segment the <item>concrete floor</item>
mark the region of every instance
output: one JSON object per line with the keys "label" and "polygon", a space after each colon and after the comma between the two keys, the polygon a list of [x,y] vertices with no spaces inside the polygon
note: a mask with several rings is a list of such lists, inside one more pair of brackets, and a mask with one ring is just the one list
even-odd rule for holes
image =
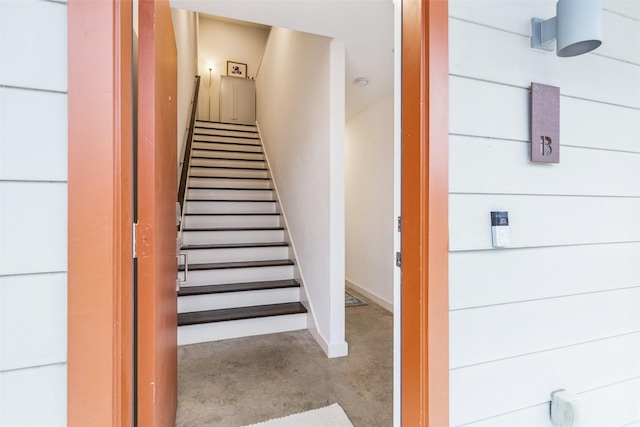
{"label": "concrete floor", "polygon": [[340,404],[355,427],[392,426],[393,390],[393,318],[391,313],[369,301],[369,306],[346,307],[346,339],[349,345],[349,357],[328,359],[308,331],[301,331],[183,346],[178,348],[178,406],[176,426],[192,427],[211,426],[237,427],[318,408],[335,403]]}

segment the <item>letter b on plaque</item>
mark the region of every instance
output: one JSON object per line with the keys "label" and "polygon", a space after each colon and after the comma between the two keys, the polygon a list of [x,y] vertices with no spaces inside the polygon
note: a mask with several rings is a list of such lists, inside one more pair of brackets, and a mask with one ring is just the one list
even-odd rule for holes
{"label": "letter b on plaque", "polygon": [[559,88],[536,83],[531,83],[531,161],[542,163],[559,163]]}

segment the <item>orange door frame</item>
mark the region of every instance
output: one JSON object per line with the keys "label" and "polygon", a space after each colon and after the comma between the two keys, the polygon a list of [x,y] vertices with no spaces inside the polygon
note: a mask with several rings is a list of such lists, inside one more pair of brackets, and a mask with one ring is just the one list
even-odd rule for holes
{"label": "orange door frame", "polygon": [[67,425],[83,427],[97,425],[130,426],[132,418],[132,331],[132,155],[131,30],[131,0],[106,1],[68,0],[68,266]]}
{"label": "orange door frame", "polygon": [[[95,1],[91,0],[68,0],[69,78],[68,249],[68,426],[107,425],[128,426],[132,418],[131,311],[132,244],[131,183],[131,27],[130,0]],[[402,169],[403,255],[402,280],[402,423],[406,426],[448,426],[448,76],[448,2],[444,0],[403,0]]]}
{"label": "orange door frame", "polygon": [[402,23],[402,225],[402,319],[401,356],[402,362],[401,389],[402,425],[407,426],[430,426],[437,427],[449,425],[448,297],[448,41],[448,0],[403,0]]}

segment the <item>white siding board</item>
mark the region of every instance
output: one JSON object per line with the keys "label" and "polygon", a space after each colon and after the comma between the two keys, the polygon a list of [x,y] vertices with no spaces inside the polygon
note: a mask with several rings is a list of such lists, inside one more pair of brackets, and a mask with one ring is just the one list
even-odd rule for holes
{"label": "white siding board", "polygon": [[515,303],[453,311],[450,315],[450,368],[456,368],[580,343],[640,331],[640,287],[635,288]]}
{"label": "white siding board", "polygon": [[[582,411],[582,427],[602,427],[625,426],[640,418],[640,378],[630,380],[578,394]],[[550,420],[549,409],[550,402],[546,402],[532,407],[465,425],[469,427],[554,427]]]}
{"label": "white siding board", "polygon": [[0,391],[0,425],[10,427],[26,426],[53,427],[61,427],[66,426],[66,363],[48,366],[4,372],[0,373]]}
{"label": "white siding board", "polygon": [[640,110],[593,102],[567,97],[561,97],[560,104],[560,118],[561,122],[560,131],[561,145],[566,145],[624,151],[640,153]]}
{"label": "white siding board", "polygon": [[[466,78],[451,76],[450,81],[450,130],[452,134],[513,140],[518,141],[529,141],[530,102],[528,88],[520,88]],[[560,141],[561,145],[633,152],[640,153],[640,110],[562,96],[560,102]],[[564,164],[563,150],[561,146],[561,164]]]}
{"label": "white siding board", "polygon": [[450,132],[454,134],[498,138],[523,141],[529,141],[530,137],[527,125],[529,118],[529,90],[453,76],[449,79],[450,103]]}
{"label": "white siding board", "polygon": [[[640,85],[619,84],[622,82],[640,82],[640,67],[635,65],[591,54],[570,58],[559,58],[555,54],[531,49],[529,38],[458,20],[450,20],[450,33],[455,40],[465,40],[464,43],[450,43],[450,70],[452,74],[465,76],[483,80],[495,81],[520,87],[529,87],[532,81],[560,87],[560,94],[622,105],[640,109]],[[602,78],[609,75],[617,78]]]}
{"label": "white siding board", "polygon": [[633,19],[640,22],[640,3],[636,0],[603,0],[603,8]]}
{"label": "white siding board", "polygon": [[640,376],[640,333],[637,333],[568,347],[452,370],[450,377],[450,421],[452,425],[459,425],[542,404],[548,401],[551,392],[563,388],[579,393]]}
{"label": "white siding board", "polygon": [[[561,147],[560,156],[561,164],[538,164],[530,162],[530,144],[521,142],[457,136],[450,136],[450,191],[456,193],[489,193],[512,194],[523,193],[543,195],[559,195],[640,196],[640,154],[569,147]],[[597,170],[606,170],[608,173],[593,173]]]}
{"label": "white siding board", "polygon": [[56,274],[28,275],[0,277],[0,324],[3,325],[0,331],[1,346],[0,351],[0,371],[66,362],[66,332],[67,304],[66,273]]}
{"label": "white siding board", "polygon": [[607,243],[633,242],[640,241],[640,198],[580,197],[531,196],[509,195],[467,195],[453,194],[449,197],[450,251],[491,249],[490,212],[504,210],[509,211],[511,238],[511,248]]}
{"label": "white siding board", "polygon": [[0,182],[0,226],[2,237],[0,244],[0,275],[66,271],[67,251],[67,183]]}
{"label": "white siding board", "polygon": [[67,175],[67,94],[4,88],[0,88],[0,180],[31,180],[66,181]]}
{"label": "white siding board", "polygon": [[[541,0],[518,1],[454,0],[449,3],[449,12],[451,17],[494,28],[526,37],[530,37],[531,31],[530,18],[548,19],[556,15],[555,1]],[[640,42],[640,22],[633,19],[634,9],[622,7],[614,3],[626,3],[624,2],[613,2],[609,5],[606,1],[602,15],[603,35],[603,44],[593,54],[614,58],[623,61],[640,64],[640,51],[636,48]],[[625,43],[614,43],[610,41],[622,38],[626,39]],[[626,1],[631,4],[638,2]]]}
{"label": "white siding board", "polygon": [[458,309],[592,292],[602,291],[640,286],[640,243],[626,243],[624,244],[590,245],[563,247],[528,248],[516,250],[493,250],[473,252],[452,252],[449,259],[450,309]]}
{"label": "white siding board", "polygon": [[2,72],[0,76],[0,84],[14,86],[61,91],[67,91],[67,8],[66,4],[44,1],[23,0],[19,1],[0,1],[0,38],[2,42],[2,48],[0,52],[0,62],[2,66]]}

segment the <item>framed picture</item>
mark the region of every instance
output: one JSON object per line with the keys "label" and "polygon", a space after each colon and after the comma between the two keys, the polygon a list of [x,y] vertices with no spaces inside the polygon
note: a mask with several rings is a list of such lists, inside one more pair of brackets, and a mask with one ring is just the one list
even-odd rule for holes
{"label": "framed picture", "polygon": [[247,66],[246,64],[229,61],[227,61],[227,76],[230,76],[243,78],[247,78]]}

